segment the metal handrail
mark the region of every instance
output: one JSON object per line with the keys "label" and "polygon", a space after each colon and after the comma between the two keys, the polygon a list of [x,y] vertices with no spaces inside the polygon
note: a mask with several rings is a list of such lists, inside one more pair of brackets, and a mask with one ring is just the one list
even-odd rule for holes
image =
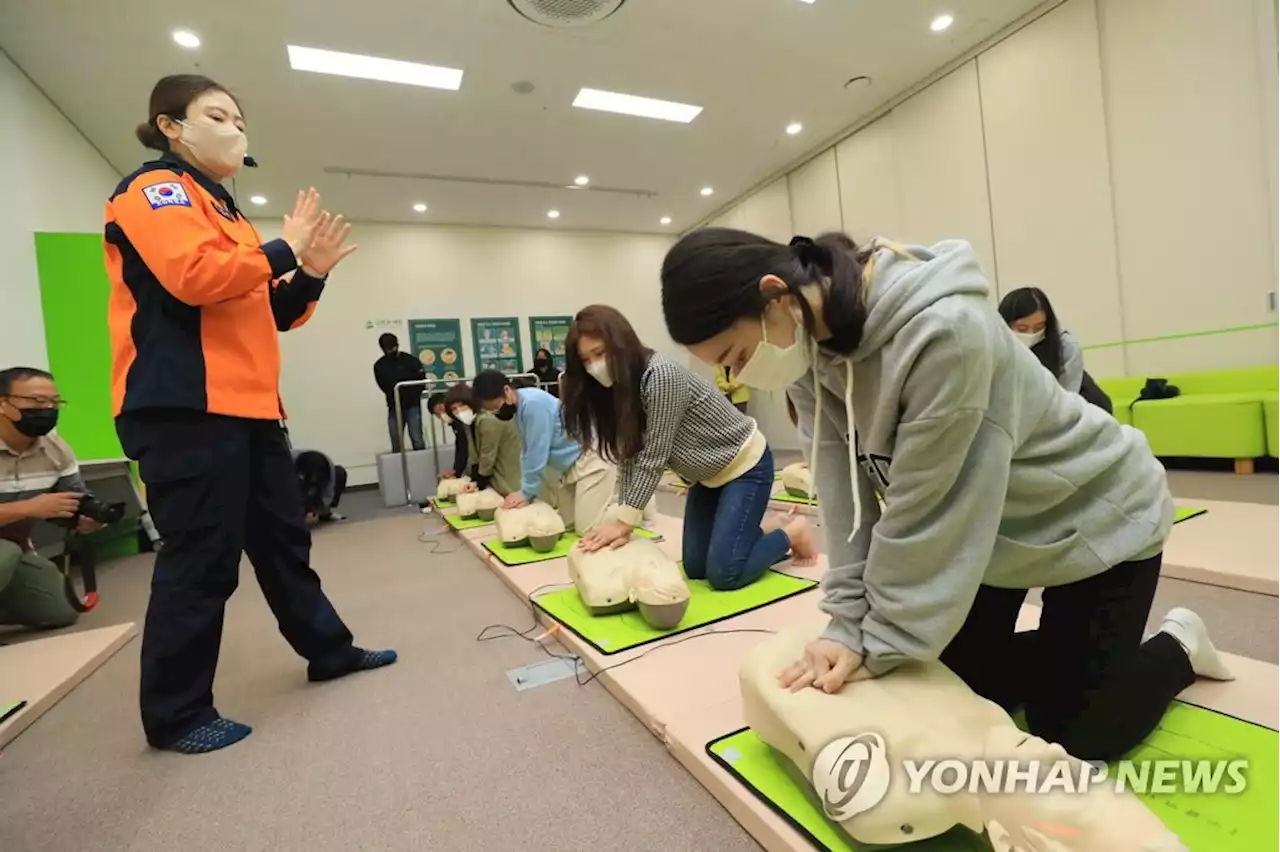
{"label": "metal handrail", "polygon": [[[413,497],[409,476],[402,404],[399,392],[401,388],[414,387],[422,387],[419,397],[419,406],[422,397],[428,395],[429,390],[438,385],[450,385],[462,382],[470,384],[476,376],[446,379],[441,378],[414,380],[399,382],[393,388],[397,434],[397,440],[400,445],[401,468],[407,503],[412,504],[416,502]],[[431,427],[431,449],[437,474],[440,469],[435,423]],[[519,373],[506,376],[509,381],[522,378],[537,378],[535,373]],[[535,382],[539,386],[545,383]]]}

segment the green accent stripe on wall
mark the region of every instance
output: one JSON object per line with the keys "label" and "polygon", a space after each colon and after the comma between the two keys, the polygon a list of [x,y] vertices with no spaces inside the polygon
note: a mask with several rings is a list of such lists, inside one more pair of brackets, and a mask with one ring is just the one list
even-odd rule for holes
{"label": "green accent stripe on wall", "polygon": [[121,459],[124,455],[114,429],[110,383],[111,357],[107,320],[109,284],[104,265],[103,237],[99,234],[57,233],[35,233],[35,245],[48,359],[60,393],[68,402],[59,419],[58,433],[69,443],[80,460]]}
{"label": "green accent stripe on wall", "polygon": [[1258,324],[1184,333],[1162,336],[1081,346],[1081,350],[1095,350],[1158,342],[1163,342],[1207,336],[1229,334],[1278,327],[1280,323],[1276,322]]}

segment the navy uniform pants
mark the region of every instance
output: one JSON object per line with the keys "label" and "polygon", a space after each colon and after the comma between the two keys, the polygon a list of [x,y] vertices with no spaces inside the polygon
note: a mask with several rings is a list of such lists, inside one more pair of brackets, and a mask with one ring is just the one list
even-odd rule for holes
{"label": "navy uniform pants", "polygon": [[321,588],[320,579],[310,566],[311,542],[290,450],[279,422],[218,416],[194,411],[154,410],[124,414],[116,420],[117,432],[128,457],[137,461],[147,492],[148,508],[163,543],[156,558],[142,641],[140,704],[143,726],[150,744],[162,747],[216,718],[212,689],[218,659],[226,602],[237,588],[241,553],[246,554],[284,637],[301,657],[321,664],[351,652],[352,636]]}

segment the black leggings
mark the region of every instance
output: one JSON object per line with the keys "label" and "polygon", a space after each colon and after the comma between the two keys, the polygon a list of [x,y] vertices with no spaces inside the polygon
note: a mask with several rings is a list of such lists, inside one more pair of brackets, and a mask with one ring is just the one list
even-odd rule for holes
{"label": "black leggings", "polygon": [[1027,590],[982,586],[964,625],[940,658],[978,694],[1011,711],[1023,706],[1031,733],[1063,747],[1081,760],[1115,760],[1132,750],[1156,727],[1173,699],[1196,680],[1186,653],[1174,637],[1160,633],[1144,643],[1142,637],[1159,576],[1162,554],[1145,560],[1122,563],[1101,574],[1071,584],[1045,589],[1038,630],[1014,633],[1017,617]]}

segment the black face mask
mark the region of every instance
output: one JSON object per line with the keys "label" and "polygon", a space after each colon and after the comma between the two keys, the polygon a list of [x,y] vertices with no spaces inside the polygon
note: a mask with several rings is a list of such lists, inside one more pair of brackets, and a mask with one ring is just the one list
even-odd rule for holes
{"label": "black face mask", "polygon": [[540,358],[535,361],[535,366],[539,368],[545,368],[550,364],[545,358]]}
{"label": "black face mask", "polygon": [[516,405],[510,403],[506,403],[494,413],[499,420],[509,421],[515,416],[517,408]]}
{"label": "black face mask", "polygon": [[22,417],[14,423],[16,430],[22,435],[33,438],[44,436],[54,429],[57,423],[59,411],[55,408],[47,409],[20,409]]}

